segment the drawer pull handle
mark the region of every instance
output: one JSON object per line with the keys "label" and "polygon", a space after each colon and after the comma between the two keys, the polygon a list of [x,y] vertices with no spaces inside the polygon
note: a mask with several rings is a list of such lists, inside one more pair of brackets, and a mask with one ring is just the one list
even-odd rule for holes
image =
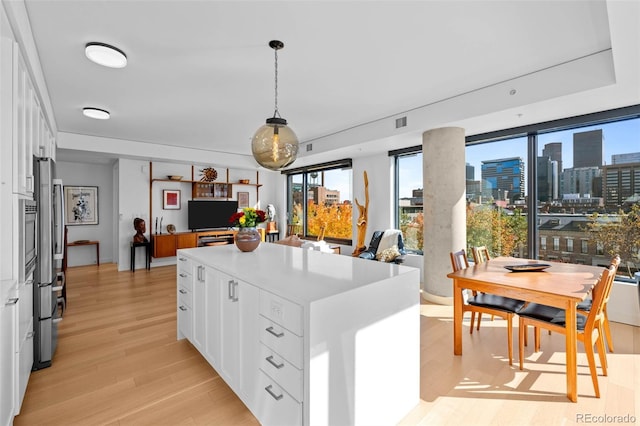
{"label": "drawer pull handle", "polygon": [[185,261],[188,259],[181,257],[179,257],[179,260],[181,261]]}
{"label": "drawer pull handle", "polygon": [[273,357],[272,355],[265,358],[267,362],[268,362],[275,367],[275,368],[280,369],[284,367],[284,363],[277,364],[279,363],[275,362]]}
{"label": "drawer pull handle", "polygon": [[270,385],[264,388],[276,401],[278,401],[283,398],[283,394],[277,395],[270,389],[272,389],[272,385]]}
{"label": "drawer pull handle", "polygon": [[187,308],[186,308],[182,305],[178,308],[183,311],[187,311]]}
{"label": "drawer pull handle", "polygon": [[9,298],[5,304],[5,306],[16,305],[19,299],[20,298]]}
{"label": "drawer pull handle", "polygon": [[269,326],[271,327],[266,328],[266,331],[278,338],[280,338],[284,336],[284,332],[276,333],[274,330],[273,326]]}
{"label": "drawer pull handle", "polygon": [[183,289],[181,289],[178,291],[182,294],[187,294],[187,291]]}
{"label": "drawer pull handle", "polygon": [[184,273],[180,273],[179,276],[183,278],[185,278],[188,276]]}

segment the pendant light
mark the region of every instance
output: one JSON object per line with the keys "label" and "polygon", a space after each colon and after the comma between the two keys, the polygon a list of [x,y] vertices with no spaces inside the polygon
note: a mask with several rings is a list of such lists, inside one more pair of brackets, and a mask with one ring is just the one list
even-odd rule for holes
{"label": "pendant light", "polygon": [[275,108],[273,117],[266,118],[266,124],[260,127],[255,133],[252,139],[252,152],[255,159],[261,166],[271,170],[279,170],[290,165],[295,161],[298,150],[298,139],[292,129],[287,126],[287,121],[281,117],[278,108],[277,98],[278,94],[278,50],[282,49],[284,45],[281,41],[275,40],[271,40],[268,45],[274,50],[275,58]]}

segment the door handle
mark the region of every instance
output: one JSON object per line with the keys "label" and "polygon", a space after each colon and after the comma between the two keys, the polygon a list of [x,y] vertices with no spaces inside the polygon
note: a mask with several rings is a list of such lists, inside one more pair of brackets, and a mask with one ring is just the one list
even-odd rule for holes
{"label": "door handle", "polygon": [[9,298],[5,304],[5,306],[16,305],[19,299],[19,298],[15,297],[17,298]]}

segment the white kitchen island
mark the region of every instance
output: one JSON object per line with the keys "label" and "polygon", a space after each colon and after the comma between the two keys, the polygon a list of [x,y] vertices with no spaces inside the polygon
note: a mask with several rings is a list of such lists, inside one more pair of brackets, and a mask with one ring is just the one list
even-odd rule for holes
{"label": "white kitchen island", "polygon": [[420,351],[419,269],[275,244],[263,243],[252,253],[242,253],[233,245],[178,250],[178,339],[188,338],[247,406],[262,424],[269,425],[395,425],[419,403]]}

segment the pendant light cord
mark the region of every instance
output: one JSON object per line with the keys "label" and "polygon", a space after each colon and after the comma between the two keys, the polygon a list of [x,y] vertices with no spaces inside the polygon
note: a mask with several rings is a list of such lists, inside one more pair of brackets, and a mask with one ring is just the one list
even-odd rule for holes
{"label": "pendant light cord", "polygon": [[276,116],[281,118],[280,114],[278,110],[278,52],[278,48],[274,48],[275,64],[275,86],[274,84],[275,90],[275,103],[274,116],[273,115],[274,119]]}

